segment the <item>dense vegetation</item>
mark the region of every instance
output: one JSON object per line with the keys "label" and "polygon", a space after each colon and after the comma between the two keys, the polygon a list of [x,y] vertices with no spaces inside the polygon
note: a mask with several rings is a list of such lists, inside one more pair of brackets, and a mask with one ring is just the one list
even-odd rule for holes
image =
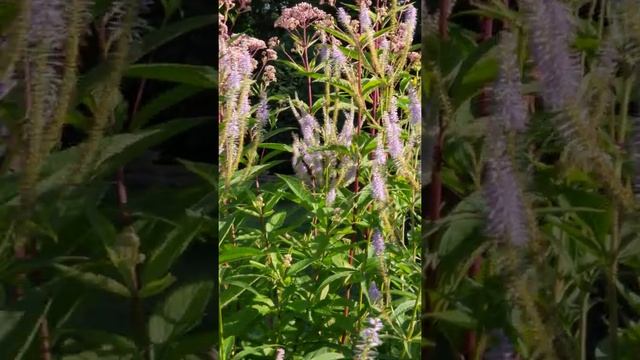
{"label": "dense vegetation", "polygon": [[428,130],[424,146],[429,153],[426,173],[429,186],[425,195],[429,213],[425,247],[430,256],[425,264],[424,332],[427,344],[423,356],[440,359],[477,358],[496,359],[635,359],[640,342],[638,322],[638,272],[640,243],[637,212],[638,175],[638,56],[640,12],[636,1],[495,0],[483,2],[427,1],[430,11],[424,15],[424,79],[429,111],[425,120]]}
{"label": "dense vegetation", "polygon": [[[184,106],[203,94],[211,99],[217,80],[212,66],[202,66],[202,54],[214,45],[202,43],[203,33],[208,42],[215,26],[215,9],[205,1],[75,0],[0,0],[0,163],[0,359],[207,359],[217,340],[212,328],[214,276],[211,259],[189,249],[202,249],[214,254],[215,166],[184,160],[177,162],[169,157],[173,154],[190,154],[158,146],[165,141],[213,122],[211,110],[194,107],[184,112]],[[176,56],[175,50],[187,45],[192,52]],[[191,159],[214,159],[192,154]]]}
{"label": "dense vegetation", "polygon": [[[421,223],[419,175],[420,103],[420,55],[414,43],[418,14],[412,2],[384,1],[313,5],[303,2],[281,7],[272,26],[281,30],[279,37],[261,38],[262,32],[241,33],[242,16],[255,16],[265,3],[254,3],[249,13],[245,2],[220,1],[220,41],[219,159],[220,326],[222,359],[260,358],[293,359],[406,359],[419,357],[420,339],[420,245]],[[288,168],[276,167],[283,159],[291,164]],[[283,133],[293,133],[291,137],[276,136]],[[276,174],[267,177],[268,168]]]}

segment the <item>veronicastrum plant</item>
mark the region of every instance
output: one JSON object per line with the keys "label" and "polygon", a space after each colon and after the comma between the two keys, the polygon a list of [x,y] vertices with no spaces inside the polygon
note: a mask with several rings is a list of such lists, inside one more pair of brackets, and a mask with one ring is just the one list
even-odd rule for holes
{"label": "veronicastrum plant", "polygon": [[[285,37],[269,40],[263,56],[272,59],[269,50],[278,49],[279,63],[303,79],[303,87],[295,94],[271,94],[274,101],[269,111],[263,106],[264,87],[254,83],[253,97],[260,102],[253,110],[247,110],[247,130],[272,118],[273,129],[259,137],[246,130],[243,136],[246,141],[240,167],[227,174],[230,184],[220,201],[220,260],[221,358],[228,359],[259,355],[277,358],[310,359],[318,357],[371,359],[378,358],[408,359],[419,357],[420,331],[420,239],[421,227],[419,178],[420,162],[420,54],[414,44],[417,24],[417,10],[411,2],[383,1],[359,1],[352,4],[330,4],[322,9],[304,2],[283,9],[274,26],[285,30]],[[270,138],[273,134],[293,129],[275,126],[287,115],[297,122],[291,144],[258,142]],[[290,160],[294,175],[256,176],[265,169],[276,165],[283,151]]]}
{"label": "veronicastrum plant", "polygon": [[437,108],[430,120],[436,146],[442,157],[434,159],[430,172],[446,192],[443,216],[430,223],[430,245],[438,264],[430,292],[431,341],[445,339],[435,343],[435,352],[479,358],[574,359],[598,358],[623,359],[636,357],[629,349],[637,347],[637,284],[625,275],[638,270],[637,208],[637,138],[636,133],[638,8],[629,1],[517,1],[517,8],[499,0],[478,4],[466,14],[481,16],[499,26],[500,31],[481,36],[447,19],[450,10],[433,12],[429,26],[433,57],[428,60],[429,96]]}
{"label": "veronicastrum plant", "polygon": [[[128,188],[123,168],[150,147],[174,135],[205,122],[203,118],[183,118],[150,127],[144,126],[170,107],[205,88],[214,88],[213,68],[173,64],[136,64],[144,57],[179,36],[215,22],[215,15],[175,20],[180,1],[116,0],[24,0],[0,2],[0,128],[3,134],[0,173],[0,359],[39,359],[93,357],[114,357],[132,359],[177,358],[205,353],[213,346],[213,339],[194,332],[204,315],[213,291],[213,281],[178,282],[170,272],[190,243],[205,234],[205,215],[214,205],[199,201],[213,190],[199,183],[188,189],[159,190],[162,194]],[[143,101],[144,85],[134,81],[139,86],[137,100],[126,97],[127,77],[179,83],[160,97]],[[154,8],[164,19],[156,29],[146,20]],[[63,136],[68,129],[79,134],[79,144],[71,144]],[[201,173],[200,165],[188,163],[188,168]],[[172,208],[162,208],[155,199],[161,199]]]}

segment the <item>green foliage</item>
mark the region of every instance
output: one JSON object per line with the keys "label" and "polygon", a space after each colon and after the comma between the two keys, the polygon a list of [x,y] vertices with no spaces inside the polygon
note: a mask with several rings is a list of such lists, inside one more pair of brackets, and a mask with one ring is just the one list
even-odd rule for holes
{"label": "green foliage", "polygon": [[[631,191],[637,180],[637,110],[637,57],[626,50],[635,47],[639,20],[637,8],[629,2],[589,1],[518,1],[518,8],[498,0],[457,7],[447,22],[447,34],[435,27],[439,15],[430,14],[425,49],[426,67],[424,71],[427,101],[434,106],[426,119],[430,137],[425,145],[432,152],[441,145],[442,159],[434,158],[427,170],[429,187],[438,186],[431,180],[442,180],[443,200],[435,205],[443,209],[440,218],[432,216],[426,232],[426,246],[434,265],[426,281],[430,309],[425,316],[434,332],[426,338],[431,354],[449,354],[442,358],[507,356],[508,351],[522,359],[550,358],[559,359],[632,359],[636,355],[626,351],[639,345],[635,335],[637,308],[633,306],[638,291],[634,273],[638,271],[636,206]],[[490,231],[498,206],[486,192],[490,182],[486,162],[500,145],[514,165],[515,181],[525,194],[524,209],[529,240],[521,247],[506,236]],[[497,93],[497,82],[514,75],[498,71],[499,65],[512,58],[522,76],[513,92],[514,99],[524,98],[528,122],[526,131],[509,133],[502,141],[495,124],[506,120],[515,108],[501,108],[499,100],[510,94]],[[540,64],[562,54],[572,54],[567,64],[575,62],[577,88],[561,109],[550,109],[550,103],[562,96],[560,86],[572,80],[571,74]],[[511,32],[516,39],[516,52],[504,54],[496,46],[502,34],[474,32],[476,19],[484,32],[489,21],[496,28]],[[525,11],[568,3],[567,22],[543,29],[539,25],[554,23],[548,16]],[[495,332],[499,330],[508,341],[495,346]],[[575,33],[561,33],[569,28],[576,23]],[[545,89],[554,80],[558,88]],[[511,189],[501,188],[497,193],[503,195]],[[564,16],[558,6],[556,16]]]}
{"label": "green foliage", "polygon": [[[184,64],[136,63],[190,31],[213,25],[217,15],[175,19],[182,11],[182,1],[161,1],[156,8],[166,10],[157,29],[140,27],[143,14],[136,1],[97,1],[89,8],[89,1],[59,1],[67,25],[64,52],[43,42],[38,49],[17,30],[32,26],[27,15],[40,16],[49,9],[34,11],[33,6],[49,6],[39,1],[19,1],[16,6],[0,1],[0,37],[10,36],[12,40],[2,44],[1,52],[16,57],[1,56],[0,89],[12,78],[19,84],[0,99],[1,126],[9,128],[10,140],[0,139],[6,147],[0,170],[0,353],[1,359],[194,359],[203,358],[216,346],[210,328],[214,284],[203,280],[198,258],[190,249],[211,242],[212,212],[215,208],[215,171],[210,165],[184,161],[184,173],[195,172],[189,185],[138,190],[128,184],[125,169],[134,171],[139,157],[167,140],[211,121],[211,117],[185,117],[159,122],[161,113],[198,93],[216,87],[217,76],[211,67]],[[138,103],[126,95],[123,80],[139,86],[141,79],[148,83],[173,82],[180,84],[156,97]],[[63,128],[77,130],[82,140],[78,145],[60,141]],[[52,20],[47,12],[47,19],[36,19],[35,25]]]}

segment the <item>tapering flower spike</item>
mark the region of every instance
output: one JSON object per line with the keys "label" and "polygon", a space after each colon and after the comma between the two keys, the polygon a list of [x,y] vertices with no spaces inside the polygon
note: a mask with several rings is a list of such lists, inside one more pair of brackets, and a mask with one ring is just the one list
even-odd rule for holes
{"label": "tapering flower spike", "polygon": [[500,121],[504,129],[510,131],[520,131],[525,130],[528,116],[527,111],[526,104],[521,91],[521,77],[517,61],[517,37],[513,33],[507,32],[502,32],[499,46],[500,60],[499,75],[494,88],[493,95],[495,102],[495,108],[494,113]]}
{"label": "tapering flower spike", "polygon": [[377,318],[369,318],[367,321],[367,327],[362,330],[360,334],[360,339],[356,347],[355,360],[364,360],[375,359],[377,354],[375,349],[382,344],[379,334],[383,327],[382,321]]}

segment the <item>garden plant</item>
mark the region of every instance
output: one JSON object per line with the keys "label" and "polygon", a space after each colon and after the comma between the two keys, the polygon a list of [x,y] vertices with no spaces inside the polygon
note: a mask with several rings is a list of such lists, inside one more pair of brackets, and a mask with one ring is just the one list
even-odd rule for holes
{"label": "garden plant", "polygon": [[[212,112],[185,112],[177,117],[175,109],[197,96],[211,97],[216,84],[215,67],[187,63],[167,55],[182,43],[196,44],[204,32],[214,33],[216,17],[214,7],[203,1],[79,0],[0,0],[0,225],[0,359],[207,359],[216,344],[213,322],[214,271],[207,260],[190,250],[195,247],[214,253],[215,166],[185,160],[164,166],[156,161],[166,140],[213,122]],[[181,176],[167,175],[168,168]]]}
{"label": "garden plant", "polygon": [[[422,228],[420,176],[421,94],[418,10],[412,2],[391,0],[283,4],[280,8],[272,2],[220,1],[219,6],[219,213],[219,326],[221,359],[264,358],[287,359],[417,359],[420,355],[421,232]],[[272,25],[280,34],[266,40],[242,27],[243,17],[250,17],[264,9],[266,3],[276,6],[277,16]],[[294,82],[300,86],[277,86],[284,81]]]}
{"label": "garden plant", "polygon": [[426,101],[425,162],[427,217],[425,243],[423,317],[424,359],[637,359],[640,345],[638,267],[640,245],[637,201],[639,173],[638,53],[640,22],[640,8],[636,1],[491,0],[487,1],[424,1],[428,11],[423,12],[423,78]]}

